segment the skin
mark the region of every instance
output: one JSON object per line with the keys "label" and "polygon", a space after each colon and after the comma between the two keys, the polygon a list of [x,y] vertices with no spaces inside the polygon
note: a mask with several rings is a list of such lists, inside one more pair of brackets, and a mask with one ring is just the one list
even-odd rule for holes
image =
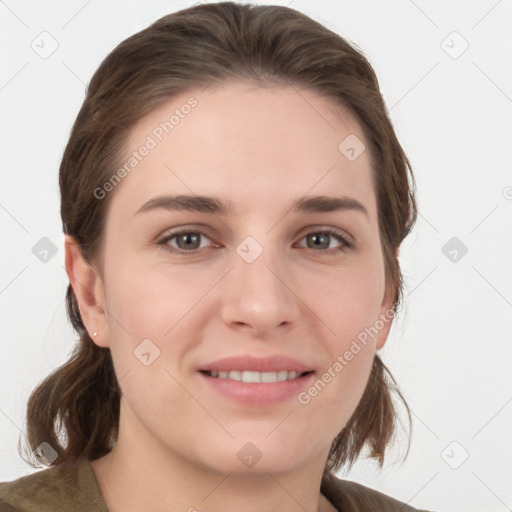
{"label": "skin", "polygon": [[[66,269],[80,306],[81,316],[96,345],[110,348],[122,392],[119,439],[112,452],[91,464],[110,512],[144,510],[254,511],[321,511],[334,510],[320,494],[320,482],[332,440],[342,430],[361,398],[376,351],[385,344],[391,321],[305,406],[295,396],[277,406],[251,407],[237,404],[216,393],[197,375],[197,365],[234,354],[268,355],[285,354],[311,366],[319,377],[348,349],[354,339],[392,306],[385,302],[384,262],[379,239],[377,208],[367,150],[351,163],[337,148],[349,133],[364,141],[363,131],[349,113],[311,91],[275,86],[264,87],[235,83],[186,92],[173,98],[139,121],[130,134],[123,162],[170,113],[194,96],[199,104],[115,187],[108,212],[101,264],[87,265],[72,237],[66,236]],[[147,200],[164,193],[214,196],[233,203],[237,213],[229,215],[156,210],[133,215]],[[341,195],[357,199],[369,214],[353,210],[301,214],[289,212],[292,201],[305,195]],[[160,237],[181,226],[205,233],[194,255],[173,254],[157,243]],[[353,248],[336,251],[343,244],[334,237],[327,237],[327,248],[316,249],[307,236],[329,226],[351,237]],[[160,349],[160,356],[147,367],[134,356],[134,350],[147,337]],[[240,257],[235,248],[249,235],[261,245],[263,253],[250,264]],[[252,442],[263,456],[251,469],[241,463],[236,453],[248,442]],[[184,249],[176,237],[167,242],[167,247]]]}

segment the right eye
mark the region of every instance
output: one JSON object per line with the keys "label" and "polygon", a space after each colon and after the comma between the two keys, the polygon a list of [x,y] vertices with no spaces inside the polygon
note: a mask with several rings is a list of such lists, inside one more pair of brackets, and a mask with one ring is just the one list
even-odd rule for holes
{"label": "right eye", "polygon": [[[158,241],[158,245],[172,253],[179,254],[193,254],[201,249],[201,238],[202,237],[210,239],[207,235],[200,231],[184,230],[173,232],[166,234],[163,238]],[[170,242],[175,239],[177,247],[170,244]]]}

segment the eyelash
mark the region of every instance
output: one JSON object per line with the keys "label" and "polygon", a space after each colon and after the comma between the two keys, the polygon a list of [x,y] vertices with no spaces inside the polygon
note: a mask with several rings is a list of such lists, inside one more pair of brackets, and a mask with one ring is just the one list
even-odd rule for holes
{"label": "eyelash", "polygon": [[[337,239],[341,243],[340,247],[316,251],[315,249],[310,249],[313,251],[326,253],[330,255],[334,253],[344,252],[348,249],[352,249],[353,245],[343,233],[331,228],[322,229],[311,231],[305,234],[301,239],[301,240],[312,234],[324,234],[329,235]],[[169,241],[178,236],[184,234],[195,234],[202,235],[211,240],[205,232],[188,229],[184,229],[179,231],[168,233],[156,243],[165,250],[174,254],[191,255],[197,254],[202,249],[193,249],[189,251],[185,251],[175,248],[171,248],[168,244]]]}

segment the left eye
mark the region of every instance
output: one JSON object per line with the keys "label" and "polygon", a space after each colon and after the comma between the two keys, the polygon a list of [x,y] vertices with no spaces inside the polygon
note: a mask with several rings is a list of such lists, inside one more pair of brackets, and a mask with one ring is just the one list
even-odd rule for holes
{"label": "left eye", "polygon": [[[323,252],[342,251],[348,248],[352,248],[352,244],[345,235],[337,231],[329,229],[313,231],[303,236],[302,240],[306,240],[306,247],[316,251],[320,250]],[[207,235],[202,232],[190,231],[183,231],[175,233],[170,233],[157,243],[173,253],[182,254],[192,254],[198,251],[201,247],[201,237],[211,240]],[[333,248],[329,247],[333,238],[340,242],[339,246]],[[169,244],[175,239],[177,247]]]}
{"label": "left eye", "polygon": [[[314,250],[323,249],[329,249],[329,251],[325,251],[323,252],[338,251],[342,251],[347,248],[351,248],[352,246],[351,242],[347,238],[347,237],[337,231],[329,229],[324,230],[311,232],[309,234],[305,235],[303,239],[306,239],[307,243],[308,241],[312,242],[313,246],[308,248],[313,248]],[[338,240],[341,244],[337,247],[333,248],[329,248],[330,242],[333,238]]]}

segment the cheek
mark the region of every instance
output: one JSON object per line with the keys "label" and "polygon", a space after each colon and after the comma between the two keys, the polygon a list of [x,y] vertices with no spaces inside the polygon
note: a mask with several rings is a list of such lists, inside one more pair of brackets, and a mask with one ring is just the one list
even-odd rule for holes
{"label": "cheek", "polygon": [[[120,257],[114,264],[105,267],[109,273],[107,304],[110,313],[109,320],[110,347],[115,368],[123,394],[135,414],[143,415],[145,410],[153,412],[151,421],[156,424],[165,418],[157,412],[168,410],[171,406],[183,408],[191,400],[172,377],[176,377],[180,381],[180,363],[193,342],[183,344],[182,340],[195,340],[194,327],[187,319],[208,288],[206,284],[199,286],[191,285],[189,273],[177,270],[172,273],[161,268],[152,268]],[[176,417],[173,422],[179,423]]]}
{"label": "cheek", "polygon": [[[327,338],[332,351],[342,350],[363,330],[376,322],[379,316],[385,291],[384,280],[384,270],[382,260],[378,257],[371,255],[350,265],[336,269],[329,275],[320,276],[316,275],[309,280],[304,289],[312,308],[328,329],[325,331],[330,334]],[[307,293],[307,289],[315,291]]]}
{"label": "cheek", "polygon": [[371,370],[376,349],[375,344],[377,332],[375,325],[381,328],[385,325],[379,319],[384,291],[384,280],[383,267],[378,257],[369,262],[363,262],[337,274],[337,278],[325,283],[324,287],[329,292],[324,294],[316,293],[315,302],[320,318],[328,328],[321,330],[328,334],[323,337],[324,347],[328,356],[313,389],[310,389],[304,401],[322,394],[322,398],[318,400],[317,407],[324,409],[326,414],[331,410],[341,411],[338,425],[343,426],[361,398]]}
{"label": "cheek", "polygon": [[370,330],[379,314],[379,307],[382,297],[375,292],[370,277],[367,282],[363,276],[357,282],[354,275],[354,280],[345,281],[346,287],[337,294],[338,300],[327,302],[332,308],[326,322],[334,333],[329,332],[323,339],[323,349],[326,353],[325,363],[319,371],[314,382],[299,398],[299,402],[311,414],[324,419],[324,431],[325,439],[334,438],[348,422],[361,399],[369,377],[375,354],[375,339]]}
{"label": "cheek", "polygon": [[123,326],[130,334],[134,341],[141,337],[154,337],[161,340],[172,335],[173,330],[188,314],[198,302],[208,287],[204,280],[199,282],[193,281],[193,274],[187,270],[174,269],[145,266],[136,262],[132,265],[127,262],[119,261],[110,268],[109,293],[109,304],[113,314],[122,326],[117,325],[114,318],[111,323],[118,332]]}

